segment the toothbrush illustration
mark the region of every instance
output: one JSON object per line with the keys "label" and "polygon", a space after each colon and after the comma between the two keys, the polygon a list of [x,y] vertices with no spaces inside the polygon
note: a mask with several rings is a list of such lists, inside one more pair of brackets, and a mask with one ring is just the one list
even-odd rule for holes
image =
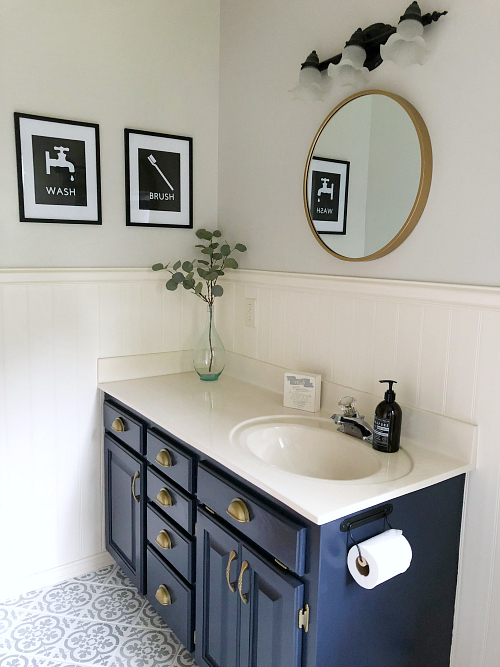
{"label": "toothbrush illustration", "polygon": [[156,160],[152,154],[147,158],[150,163],[154,166],[165,181],[172,191],[174,191],[174,189],[170,183],[160,169],[156,163]]}

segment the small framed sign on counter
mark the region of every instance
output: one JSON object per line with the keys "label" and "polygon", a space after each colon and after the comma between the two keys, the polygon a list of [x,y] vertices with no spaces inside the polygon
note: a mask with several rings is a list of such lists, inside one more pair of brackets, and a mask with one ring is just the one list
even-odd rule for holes
{"label": "small framed sign on counter", "polygon": [[292,371],[289,371],[284,373],[284,406],[311,412],[316,412],[320,410],[321,392],[321,375],[317,374],[305,374]]}
{"label": "small framed sign on counter", "polygon": [[125,169],[126,191],[126,225],[132,226],[193,228],[192,155],[193,138],[128,129],[125,129]]}
{"label": "small framed sign on counter", "polygon": [[14,113],[15,126],[20,217],[21,222],[102,224],[101,209],[99,143],[99,128],[97,124],[18,113]]}

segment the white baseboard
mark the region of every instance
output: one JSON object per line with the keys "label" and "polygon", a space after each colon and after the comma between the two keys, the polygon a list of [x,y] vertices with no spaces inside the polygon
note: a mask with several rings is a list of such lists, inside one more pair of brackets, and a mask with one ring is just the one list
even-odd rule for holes
{"label": "white baseboard", "polygon": [[24,577],[6,582],[2,582],[0,586],[0,601],[15,597],[24,593],[34,590],[57,584],[68,579],[93,571],[114,563],[112,558],[106,551],[84,559],[83,559],[55,568],[37,573]]}

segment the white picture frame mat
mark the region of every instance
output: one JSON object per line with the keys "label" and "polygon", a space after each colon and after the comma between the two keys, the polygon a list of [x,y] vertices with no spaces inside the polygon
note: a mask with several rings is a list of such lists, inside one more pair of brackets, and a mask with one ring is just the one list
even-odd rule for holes
{"label": "white picture frame mat", "polygon": [[132,130],[129,135],[129,166],[130,188],[130,222],[136,224],[165,224],[165,211],[145,210],[139,208],[139,168],[138,152],[139,148],[160,151],[180,153],[181,207],[181,212],[169,211],[168,214],[171,219],[171,224],[188,226],[189,219],[190,157],[189,142],[174,138],[143,134],[135,134]]}
{"label": "white picture frame mat", "polygon": [[[94,127],[72,124],[56,121],[47,121],[30,118],[20,117],[19,121],[24,202],[24,214],[28,218],[63,219],[67,218],[72,221],[81,220],[98,220],[97,162],[96,155],[96,131]],[[32,139],[32,135],[52,137],[56,134],[60,138],[64,138],[85,141],[87,206],[73,206],[38,204],[35,201],[34,173]]]}
{"label": "white picture frame mat", "polygon": [[320,221],[314,219],[311,212],[311,216],[315,229],[319,233],[337,231],[341,232],[344,228],[344,222],[346,198],[347,165],[341,162],[337,162],[313,156],[311,162],[308,174],[308,200],[311,211],[312,193],[312,177],[314,171],[320,171],[340,174],[341,178],[339,198],[339,203],[338,222]]}

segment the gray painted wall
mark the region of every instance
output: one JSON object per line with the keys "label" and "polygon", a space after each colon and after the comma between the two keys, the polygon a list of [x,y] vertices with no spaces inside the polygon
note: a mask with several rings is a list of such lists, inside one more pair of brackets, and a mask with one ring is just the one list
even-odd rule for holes
{"label": "gray painted wall", "polygon": [[[212,0],[63,0],[0,0],[0,202],[0,267],[88,267],[145,266],[191,254],[195,239],[193,230],[125,227],[124,147],[123,131],[126,127],[194,137],[194,227],[217,225],[217,149],[219,28],[219,2]],[[13,111],[98,123],[100,127],[103,226],[25,223],[19,222]]]}
{"label": "gray painted wall", "polygon": [[341,0],[251,0],[221,0],[221,41],[219,136],[219,222],[250,248],[242,263],[248,268],[316,273],[492,285],[500,285],[500,187],[500,133],[498,129],[498,109],[500,105],[500,80],[498,76],[500,7],[497,0],[444,0],[437,5],[429,0],[421,1],[422,12],[449,9],[449,14],[425,30],[432,52],[427,64],[403,70],[386,62],[371,74],[369,86],[405,96],[420,112],[429,129],[434,153],[434,175],[429,200],[419,224],[407,240],[389,256],[369,262],[346,262],[329,255],[315,240],[306,221],[302,198],[303,170],[308,151],[319,125],[336,104],[353,91],[346,88],[335,90],[328,101],[309,105],[292,99],[288,91],[296,85],[300,64],[314,48],[322,59],[335,55],[355,29],[380,21],[395,24],[408,3],[397,0],[366,0],[349,3]]}

